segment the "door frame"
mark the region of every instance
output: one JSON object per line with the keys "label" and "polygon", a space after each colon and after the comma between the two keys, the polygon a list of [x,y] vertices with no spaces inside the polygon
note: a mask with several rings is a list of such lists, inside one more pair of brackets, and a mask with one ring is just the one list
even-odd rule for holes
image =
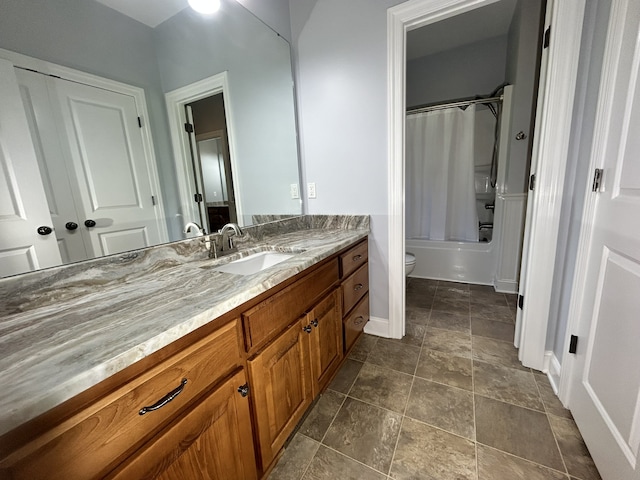
{"label": "door frame", "polygon": [[185,108],[187,104],[221,93],[223,94],[225,111],[228,146],[230,155],[231,173],[234,191],[236,196],[235,201],[236,214],[239,221],[242,217],[242,209],[241,198],[236,193],[240,191],[237,177],[238,167],[235,151],[233,114],[229,99],[230,95],[228,79],[228,72],[226,71],[171,91],[165,94],[173,152],[178,184],[183,224],[199,217],[198,209],[192,200],[190,185],[194,185],[194,179],[191,164],[191,151],[188,136],[184,135],[184,125],[187,121]]}
{"label": "door frame", "polygon": [[[522,315],[522,333],[519,355],[523,365],[541,370],[547,370],[546,341],[552,289],[550,279],[553,278],[565,174],[569,145],[585,0],[570,2],[554,2],[552,9],[553,38],[550,44],[549,59],[544,90],[539,93],[542,99],[538,107],[534,147],[537,154],[531,163],[536,165],[536,190],[529,197],[531,207],[526,219],[527,235],[524,239],[527,255],[522,261],[527,263],[524,294],[527,298],[536,300],[525,303]],[[405,231],[405,158],[404,149],[406,32],[492,3],[498,0],[411,0],[388,10],[387,21],[388,49],[388,120],[389,260],[389,285],[402,285],[402,288],[389,288],[389,336],[399,339],[404,333],[405,284],[404,271]]]}
{"label": "door frame", "polygon": [[54,76],[63,79],[133,97],[137,112],[141,120],[141,134],[146,166],[149,173],[151,186],[155,194],[156,207],[154,210],[156,219],[158,223],[161,243],[167,243],[169,239],[167,220],[165,213],[164,201],[160,184],[154,145],[150,127],[149,116],[144,89],[95,75],[24,55],[16,52],[0,48],[0,57],[13,63],[14,67],[19,67],[34,70],[41,73]]}

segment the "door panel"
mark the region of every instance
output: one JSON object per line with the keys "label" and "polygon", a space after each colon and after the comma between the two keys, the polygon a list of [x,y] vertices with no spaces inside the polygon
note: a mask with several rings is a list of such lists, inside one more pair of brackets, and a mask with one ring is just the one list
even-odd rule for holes
{"label": "door panel", "polygon": [[311,360],[314,383],[314,397],[326,386],[338,367],[343,355],[342,336],[342,317],[339,304],[339,290],[336,289],[316,306],[308,316],[310,324],[314,326],[311,337]]}
{"label": "door panel", "polygon": [[263,469],[267,467],[281,448],[312,401],[312,384],[308,356],[310,335],[303,330],[306,320],[306,316],[300,321],[296,322],[249,362],[249,374],[252,387],[252,398]]}
{"label": "door panel", "polygon": [[6,276],[55,265],[61,262],[55,231],[47,235],[39,235],[36,230],[41,226],[53,227],[47,206],[46,198],[26,118],[20,97],[20,93],[13,66],[10,62],[0,59],[0,149],[0,276]]}
{"label": "door panel", "polygon": [[585,273],[581,285],[574,290],[582,299],[578,314],[578,350],[571,378],[569,405],[597,466],[604,480],[640,480],[640,408],[640,352],[638,348],[640,300],[640,223],[637,216],[640,211],[640,165],[638,132],[640,128],[640,83],[638,79],[640,64],[640,43],[637,36],[640,25],[640,3],[628,0],[615,0],[612,5],[597,119],[597,136],[594,142],[595,166],[604,170],[604,186],[586,202],[593,207],[593,218],[584,218],[587,225],[582,242],[587,248]]}
{"label": "door panel", "polygon": [[[88,219],[94,220],[97,226],[87,229],[91,245],[96,255],[106,255],[160,243],[165,235],[156,216],[156,208],[151,197],[159,194],[153,191],[150,169],[147,164],[138,122],[138,114],[135,101],[131,96],[60,79],[51,79],[51,87],[55,92],[60,108],[60,124],[64,126],[64,135],[70,150],[67,165],[76,180],[76,207],[79,212],[81,225]],[[117,242],[102,241],[102,236],[111,235],[118,238]],[[123,231],[135,231],[133,235],[123,235]]]}
{"label": "door panel", "polygon": [[93,252],[87,252],[88,238],[84,238],[85,231],[81,227],[74,230],[65,229],[66,222],[73,222],[80,225],[78,212],[76,211],[72,185],[77,181],[70,179],[65,160],[67,155],[60,142],[60,133],[50,98],[48,84],[49,77],[39,73],[16,68],[15,72],[20,86],[21,95],[27,118],[45,190],[49,210],[56,233],[60,254],[64,264],[93,258]]}

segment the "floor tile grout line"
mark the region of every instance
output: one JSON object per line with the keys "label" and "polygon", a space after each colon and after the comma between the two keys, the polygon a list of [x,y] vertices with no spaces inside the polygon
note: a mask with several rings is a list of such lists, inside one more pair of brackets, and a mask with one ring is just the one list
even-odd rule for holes
{"label": "floor tile grout line", "polygon": [[503,400],[490,397],[485,394],[481,394],[474,391],[474,395],[487,399],[500,402],[509,405],[525,409],[534,412],[539,413],[544,415],[548,415],[546,411],[537,410],[533,408],[520,405],[510,402]]}
{"label": "floor tile grout line", "polygon": [[[481,442],[476,442],[484,448],[488,448],[514,458],[528,463],[534,465],[559,473],[559,474],[571,476],[568,472],[564,472],[540,463],[514,454],[510,452],[505,451],[490,445],[485,444]],[[572,476],[577,480],[582,480],[578,477]]]}
{"label": "floor tile grout line", "polygon": [[477,438],[478,436],[477,424],[476,413],[476,404],[475,400],[476,398],[475,375],[475,361],[473,358],[473,353],[472,351],[471,368],[472,394],[473,419],[474,423],[474,441],[475,457],[476,475],[476,479],[479,479],[480,474],[479,469],[478,444]]}
{"label": "floor tile grout line", "polygon": [[322,446],[338,454],[359,464],[378,473],[387,477],[388,477],[388,475],[374,467],[371,466],[355,458],[343,453],[336,449],[332,447],[325,444],[320,444],[320,446]]}

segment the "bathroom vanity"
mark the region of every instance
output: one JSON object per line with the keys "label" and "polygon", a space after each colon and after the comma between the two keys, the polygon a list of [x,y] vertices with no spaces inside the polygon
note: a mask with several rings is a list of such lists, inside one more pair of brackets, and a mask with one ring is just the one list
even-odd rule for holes
{"label": "bathroom vanity", "polygon": [[[303,218],[247,229],[247,238],[235,256],[215,260],[201,257],[203,239],[192,241],[189,246],[199,252],[195,259],[174,247],[171,253],[148,252],[131,262],[146,269],[128,268],[124,277],[110,279],[108,265],[76,272],[73,281],[54,271],[48,279],[50,289],[41,287],[48,282],[39,278],[40,295],[26,296],[36,286],[26,281],[15,292],[24,299],[4,307],[0,345],[5,352],[0,375],[5,391],[0,394],[0,477],[16,479],[179,478],[257,479],[267,475],[293,430],[316,397],[325,389],[369,319],[368,294],[368,218]],[[267,250],[292,253],[290,258],[249,276],[216,271],[216,267],[247,254]]]}

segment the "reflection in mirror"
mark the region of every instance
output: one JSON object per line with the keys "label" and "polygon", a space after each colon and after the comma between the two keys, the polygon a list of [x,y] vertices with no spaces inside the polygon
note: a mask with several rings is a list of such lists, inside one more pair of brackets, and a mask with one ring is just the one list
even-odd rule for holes
{"label": "reflection in mirror", "polygon": [[[292,75],[289,44],[234,0],[224,0],[218,13],[204,17],[187,7],[158,25],[147,26],[93,0],[3,0],[0,28],[1,121],[14,123],[16,132],[5,131],[0,134],[1,192],[0,277],[182,239],[186,222],[201,221],[207,231],[215,231],[224,220],[247,224],[260,215],[300,215],[302,201],[290,198],[291,185],[299,182]],[[172,135],[189,136],[181,124],[172,128],[164,95],[225,72],[228,89],[222,93],[226,120],[219,128],[197,131],[191,141],[194,157],[171,144]],[[184,174],[176,170],[176,160],[192,170],[192,181],[186,189],[179,183]],[[189,189],[202,195],[202,203],[192,194],[186,204],[183,198]]]}

